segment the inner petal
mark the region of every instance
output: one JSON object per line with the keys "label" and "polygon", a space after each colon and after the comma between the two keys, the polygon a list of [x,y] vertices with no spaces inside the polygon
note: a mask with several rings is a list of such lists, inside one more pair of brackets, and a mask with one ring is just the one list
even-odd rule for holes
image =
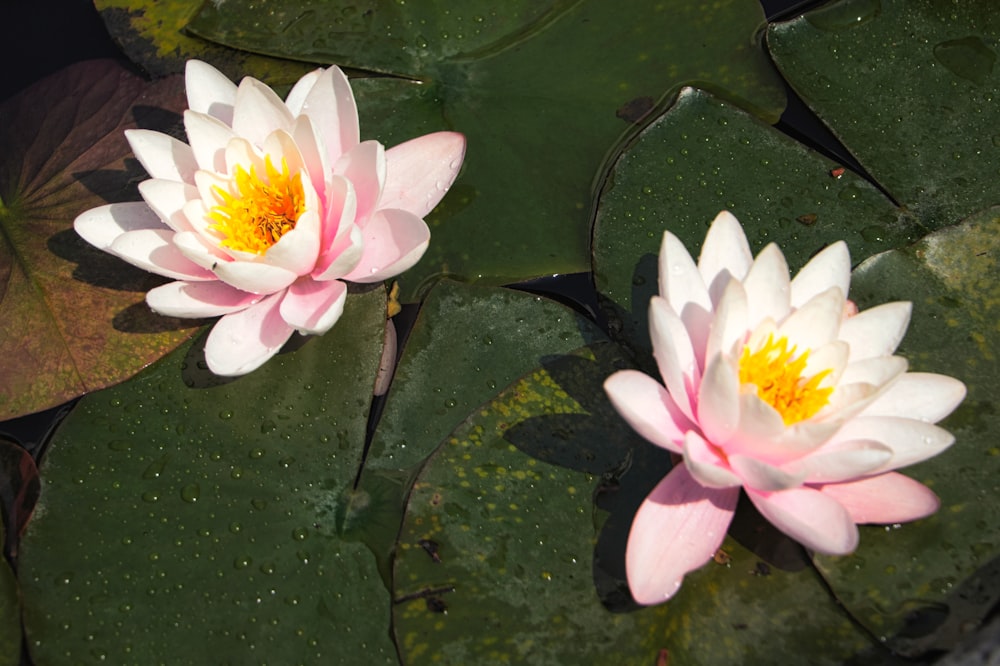
{"label": "inner petal", "polygon": [[786,427],[810,418],[828,404],[833,386],[819,386],[832,369],[824,369],[808,377],[805,373],[809,360],[810,349],[798,354],[795,346],[790,347],[787,337],[770,334],[762,344],[744,346],[739,363],[739,374],[740,384],[756,392],[757,397],[775,409],[781,415]]}

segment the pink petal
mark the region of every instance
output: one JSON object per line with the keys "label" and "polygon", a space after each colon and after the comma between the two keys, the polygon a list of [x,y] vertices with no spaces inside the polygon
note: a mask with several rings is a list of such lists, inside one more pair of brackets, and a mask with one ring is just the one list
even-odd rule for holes
{"label": "pink petal", "polygon": [[817,488],[822,494],[833,499],[845,508],[855,523],[866,523],[887,524],[907,522],[928,516],[936,512],[940,505],[940,501],[936,495],[924,485],[904,475],[897,473],[887,473],[881,475],[845,483],[825,484]]}
{"label": "pink petal", "polygon": [[386,179],[378,205],[382,208],[395,208],[405,210],[419,217],[423,218],[439,203],[454,181],[461,167],[466,147],[465,136],[454,132],[437,132],[416,138],[393,147],[386,151]]}
{"label": "pink petal", "polygon": [[362,258],[364,250],[363,236],[361,230],[355,224],[351,223],[344,226],[350,230],[346,235],[339,239],[333,247],[326,253],[326,257],[334,257],[322,270],[318,270],[322,263],[317,263],[317,269],[313,274],[314,278],[321,281],[335,279],[339,279],[348,274],[357,267]]}
{"label": "pink petal", "polygon": [[366,221],[374,212],[379,200],[386,174],[385,150],[381,144],[375,141],[365,141],[340,157],[333,167],[333,174],[345,177],[352,183],[357,201],[356,221],[363,228]]}
{"label": "pink petal", "polygon": [[683,446],[684,463],[692,477],[699,483],[707,488],[722,488],[737,487],[742,484],[742,480],[730,470],[727,461],[716,448],[710,445],[696,431],[687,431],[685,435]]}
{"label": "pink petal", "polygon": [[344,279],[360,283],[369,283],[378,282],[397,275],[416,264],[422,256],[429,244],[430,232],[423,220],[405,211],[388,209],[376,211],[362,231],[364,244],[362,257],[357,265]]}
{"label": "pink petal", "polygon": [[892,450],[878,442],[870,440],[853,440],[841,442],[829,442],[810,454],[783,466],[785,470],[791,473],[804,475],[803,483],[837,483],[854,479],[869,474],[883,465],[892,458]]}
{"label": "pink petal", "polygon": [[790,301],[793,308],[799,308],[814,297],[832,287],[838,287],[846,299],[850,284],[850,259],[848,247],[843,241],[838,241],[819,252],[805,265],[791,281]]}
{"label": "pink petal", "polygon": [[736,217],[726,210],[717,215],[707,233],[698,261],[698,268],[704,284],[708,286],[712,302],[717,305],[723,291],[731,280],[742,281],[746,276],[753,261],[753,257],[743,229]]}
{"label": "pink petal", "polygon": [[279,307],[285,292],[279,292],[266,297],[259,302],[241,311],[223,316],[213,328],[206,341],[205,356],[209,369],[219,376],[236,376],[245,374],[257,368],[277,353],[294,331],[280,316]]}
{"label": "pink petal", "polygon": [[143,202],[128,202],[105,205],[85,211],[74,220],[74,229],[83,239],[98,249],[108,251],[115,240],[125,232],[146,229],[165,229],[164,224],[155,212]]}
{"label": "pink petal", "polygon": [[783,255],[778,247],[773,243],[766,246],[756,257],[743,283],[748,298],[748,322],[750,328],[755,328],[761,322],[769,318],[779,323],[788,315],[790,308],[790,286],[788,266]]}
{"label": "pink petal", "polygon": [[295,120],[291,134],[293,139],[299,150],[315,190],[319,193],[324,193],[326,189],[326,183],[330,174],[325,147],[323,147],[309,116],[298,116]]}
{"label": "pink petal", "polygon": [[873,307],[843,321],[840,331],[839,337],[850,345],[851,349],[850,361],[855,361],[878,356],[890,355],[894,352],[904,336],[909,323],[912,306],[910,302],[890,302]]}
{"label": "pink petal", "polygon": [[799,486],[805,477],[804,473],[791,472],[750,457],[735,454],[728,457],[729,466],[742,480],[742,485],[746,488],[766,492],[781,491]]}
{"label": "pink petal", "polygon": [[611,375],[603,384],[612,404],[625,421],[639,434],[651,443],[676,453],[681,453],[684,433],[693,427],[674,402],[667,391],[654,379],[641,372],[633,370],[622,370]]}
{"label": "pink petal", "polygon": [[228,143],[235,135],[232,129],[225,123],[209,115],[187,110],[184,114],[184,120],[185,130],[197,163],[201,169],[222,173],[226,172],[225,150]]}
{"label": "pink petal", "polygon": [[884,393],[867,406],[862,413],[866,416],[902,416],[930,423],[936,423],[952,412],[964,398],[966,394],[966,387],[961,381],[945,375],[925,373],[907,373],[902,376]]}
{"label": "pink petal", "polygon": [[154,179],[150,179],[139,183],[138,188],[143,199],[165,224],[177,232],[192,231],[193,227],[182,210],[188,201],[199,198],[199,193],[197,188],[189,184],[176,181]]}
{"label": "pink petal", "polygon": [[240,83],[237,90],[233,121],[233,129],[236,135],[245,138],[258,146],[262,145],[268,135],[277,130],[292,131],[293,116],[284,103],[271,88],[251,77],[246,77]]}
{"label": "pink petal", "polygon": [[320,253],[313,276],[321,280],[340,278],[355,268],[360,260],[363,248],[363,239],[360,228],[354,223],[357,203],[353,187],[349,181],[339,176],[333,176],[327,188],[327,207],[324,217],[320,247]]}
{"label": "pink petal", "polygon": [[719,354],[710,359],[699,389],[697,406],[699,426],[708,440],[722,446],[732,438],[740,423],[740,389],[738,373],[726,358]]}
{"label": "pink petal", "polygon": [[186,91],[189,108],[194,111],[210,115],[231,126],[237,88],[235,84],[219,71],[206,63],[195,60],[189,60],[186,65],[185,77]]}
{"label": "pink petal", "polygon": [[151,178],[180,181],[194,184],[194,174],[198,167],[193,151],[188,145],[165,134],[149,130],[125,130],[125,135],[133,152]]}
{"label": "pink petal", "polygon": [[125,232],[116,238],[107,251],[144,270],[175,279],[201,281],[215,279],[211,272],[190,261],[172,243],[174,232],[168,229],[143,229]]}
{"label": "pink petal", "polygon": [[154,288],[147,293],[146,302],[153,311],[165,316],[192,318],[212,317],[240,311],[259,301],[262,297],[238,290],[219,281],[194,283],[182,281],[176,281]]}
{"label": "pink petal", "polygon": [[712,304],[708,291],[695,263],[678,238],[669,232],[665,232],[659,255],[659,293],[667,302],[683,323],[699,366],[704,367],[704,357],[712,315]]}
{"label": "pink petal", "polygon": [[307,96],[323,73],[324,69],[316,69],[302,76],[294,85],[286,97],[285,104],[293,115],[299,117],[302,112],[302,107]]}
{"label": "pink petal", "polygon": [[847,510],[831,497],[809,487],[802,487],[770,493],[764,493],[747,489],[747,494],[763,516],[777,528],[806,547],[822,554],[840,555],[852,552],[858,546],[859,536],[857,528]]}
{"label": "pink petal", "polygon": [[228,262],[219,262],[213,269],[216,276],[228,284],[240,290],[257,294],[271,294],[284,290],[299,277],[296,273],[283,268],[258,262],[235,260]]}
{"label": "pink petal", "polygon": [[280,306],[280,313],[285,322],[303,334],[311,334],[318,335],[327,332],[339,319],[343,311],[347,293],[346,283],[335,280],[323,282],[305,278],[297,281],[290,286]]}
{"label": "pink petal", "polygon": [[327,153],[328,164],[334,164],[342,155],[358,146],[360,135],[357,108],[353,92],[347,78],[338,67],[334,66],[322,72],[309,91],[303,102],[299,113],[309,115]]}
{"label": "pink petal", "polygon": [[886,472],[920,462],[936,455],[951,446],[955,438],[951,433],[935,425],[910,418],[882,416],[865,416],[855,418],[849,421],[836,433],[835,441],[845,441],[854,439],[873,440],[882,443],[893,451],[893,458],[875,472]]}
{"label": "pink petal", "polygon": [[699,368],[688,332],[684,324],[665,299],[654,295],[649,304],[649,324],[654,356],[667,389],[678,406],[689,419],[695,420],[695,392],[701,380]]}
{"label": "pink petal", "polygon": [[688,473],[684,465],[678,465],[657,485],[640,507],[633,520],[626,549],[626,571],[630,590],[636,602],[646,605],[664,602],[676,593],[685,574],[700,567],[709,560],[723,541],[735,508],[739,492],[738,488],[712,489],[702,487]]}

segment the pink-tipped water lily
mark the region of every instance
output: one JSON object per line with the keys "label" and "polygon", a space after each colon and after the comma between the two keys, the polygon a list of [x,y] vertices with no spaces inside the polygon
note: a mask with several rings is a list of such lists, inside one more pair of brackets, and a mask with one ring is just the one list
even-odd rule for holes
{"label": "pink-tipped water lily", "polygon": [[616,410],[644,439],[683,457],[644,501],[633,520],[626,551],[626,572],[632,595],[641,605],[666,601],[679,589],[684,575],[708,561],[724,539],[742,487],[764,518],[808,548],[823,554],[848,554],[857,547],[859,523],[893,524],[923,518],[938,509],[939,499],[923,485],[893,470],[933,457],[952,444],[953,436],[934,424],[949,414],[966,395],[963,383],[943,375],[907,372],[907,361],[894,353],[909,323],[911,304],[903,302],[886,303],[858,313],[847,299],[850,276],[848,247],[841,241],[821,250],[792,280],[782,252],[772,243],[753,258],[741,224],[725,211],[716,217],[705,239],[697,265],[676,236],[665,232],[659,259],[659,295],[650,300],[649,317],[653,352],[663,383],[635,370],[620,371],[609,377],[604,386]]}
{"label": "pink-tipped water lily", "polygon": [[284,102],[263,83],[247,77],[237,86],[208,64],[191,60],[186,69],[187,112],[183,115],[188,144],[161,133],[142,129],[125,132],[131,148],[151,178],[138,185],[144,202],[110,204],[85,212],[74,221],[77,232],[91,244],[141,268],[175,280],[149,291],[145,300],[153,310],[163,315],[195,318],[221,316],[207,339],[205,353],[208,366],[219,375],[241,375],[258,367],[277,352],[293,332],[322,335],[342,316],[348,282],[373,283],[395,276],[415,264],[427,248],[430,234],[423,218],[440,201],[456,177],[464,156],[465,137],[452,131],[425,135],[386,150],[378,141],[360,141],[357,106],[348,80],[338,67],[311,72],[298,81]]}

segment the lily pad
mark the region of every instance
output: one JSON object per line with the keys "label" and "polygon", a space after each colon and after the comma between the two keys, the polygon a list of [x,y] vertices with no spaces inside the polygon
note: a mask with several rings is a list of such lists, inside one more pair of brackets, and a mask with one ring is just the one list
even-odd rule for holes
{"label": "lily pad", "polygon": [[[631,457],[631,449],[652,450],[621,421],[602,393],[601,380],[624,362],[606,342],[548,362],[545,368],[530,373],[472,416],[453,433],[423,468],[414,485],[396,550],[394,626],[397,642],[405,663],[601,663],[632,664],[675,663],[730,664],[740,661],[782,665],[794,659],[820,664],[839,664],[856,654],[870,654],[874,643],[847,619],[810,569],[788,572],[771,568],[730,538],[725,542],[729,564],[712,564],[690,576],[678,596],[666,606],[614,613],[603,606],[594,586],[594,567],[608,567],[593,556],[606,515],[593,504],[594,489],[603,473],[607,479]],[[670,465],[664,458],[639,453],[626,477],[635,488],[635,476],[644,476],[648,491]],[[603,550],[623,561],[624,537]],[[593,450],[594,456],[579,455],[584,446]],[[567,445],[553,454],[553,442]],[[616,510],[622,502],[620,497],[609,506]]]}
{"label": "lily pad", "polygon": [[430,222],[434,239],[420,264],[400,278],[404,300],[418,299],[440,275],[500,285],[535,276],[585,271],[589,266],[593,186],[610,151],[683,83],[697,80],[774,121],[784,106],[784,92],[756,39],[764,17],[757,1],[637,3],[629,8],[599,0],[546,3],[465,3],[459,8],[438,3],[350,3],[298,0],[278,4],[266,18],[251,0],[228,0],[224,3],[208,3],[188,27],[199,35],[233,46],[270,54],[385,71],[411,80],[382,79],[357,88],[363,135],[391,144],[429,130],[451,129],[467,134],[469,147],[464,172]]}
{"label": "lily pad", "polygon": [[233,380],[219,379],[204,368],[200,341],[185,346],[125,384],[85,397],[58,429],[42,467],[43,499],[22,540],[19,571],[29,649],[36,664],[96,661],[151,663],[257,662],[314,663],[335,660],[369,663],[394,663],[397,655],[389,637],[389,596],[373,555],[349,526],[363,499],[352,489],[362,454],[371,393],[381,353],[385,315],[385,291],[381,288],[348,296],[344,315],[331,332],[284,351],[252,374]]}
{"label": "lily pad", "polygon": [[0,377],[0,420],[40,410],[129,377],[191,336],[201,322],[161,317],[150,312],[143,300],[145,292],[163,281],[88,246],[72,229],[73,218],[87,209],[110,202],[139,199],[135,186],[145,175],[125,141],[123,129],[140,127],[164,130],[177,129],[184,102],[183,81],[176,77],[149,84],[112,61],[92,61],[69,66],[0,105],[0,144],[5,147],[0,159]]}
{"label": "lily pad", "polygon": [[932,0],[850,0],[833,3],[793,21],[769,26],[767,44],[785,78],[887,192],[932,228],[953,224],[975,212],[997,203],[996,184],[1000,166],[1000,107],[1000,67],[995,66],[1000,38],[1000,15],[990,0],[955,3]]}
{"label": "lily pad", "polygon": [[929,651],[952,649],[1000,600],[997,566],[1000,561],[1000,525],[990,518],[991,506],[1000,491],[1000,448],[995,437],[1000,428],[996,379],[1000,374],[997,352],[1000,347],[1000,209],[994,208],[953,227],[932,234],[913,246],[871,257],[856,269],[852,283],[852,296],[862,308],[891,300],[910,300],[915,305],[911,326],[898,352],[910,360],[911,370],[942,373],[960,377],[968,386],[968,395],[961,407],[941,424],[956,436],[955,444],[941,455],[905,471],[930,487],[941,497],[942,509],[926,520],[900,526],[863,528],[860,548],[853,557],[817,558],[817,564],[842,603],[873,633],[885,638],[893,651],[913,658]]}
{"label": "lily pad", "polygon": [[248,74],[275,86],[289,86],[315,66],[303,63],[251,54],[223,47],[189,35],[184,29],[190,18],[196,14],[204,0],[173,0],[169,2],[158,2],[154,0],[93,0],[109,32],[127,56],[152,76],[183,74],[186,60],[197,59],[208,61],[235,81]]}
{"label": "lily pad", "polygon": [[[20,602],[18,592],[17,580],[10,566],[5,558],[0,557],[0,666],[15,666],[20,663],[22,638]],[[0,519],[0,542],[5,538],[4,521]]]}
{"label": "lily pad", "polygon": [[928,231],[904,211],[899,210],[877,189],[853,173],[834,171],[838,165],[765,125],[757,119],[706,92],[687,87],[679,95],[670,109],[643,131],[614,164],[600,198],[594,230],[594,279],[609,319],[629,345],[649,353],[647,310],[649,298],[657,292],[657,258],[665,229],[677,235],[695,256],[710,222],[723,208],[731,211],[744,223],[754,253],[771,241],[779,244],[794,272],[816,252],[835,240],[847,240],[854,261],[922,237]]}

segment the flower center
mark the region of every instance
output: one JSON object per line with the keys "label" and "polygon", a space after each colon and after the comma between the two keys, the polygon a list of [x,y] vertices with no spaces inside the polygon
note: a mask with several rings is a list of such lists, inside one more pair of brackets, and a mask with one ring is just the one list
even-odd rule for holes
{"label": "flower center", "polygon": [[305,209],[305,201],[300,172],[290,177],[286,160],[282,159],[280,171],[274,167],[268,155],[265,159],[265,178],[259,177],[252,165],[248,171],[237,165],[232,183],[235,194],[216,186],[212,188],[218,202],[208,213],[208,217],[215,222],[210,227],[223,235],[222,246],[249,253],[263,254],[286,233],[295,228],[296,222]]}
{"label": "flower center", "polygon": [[741,384],[752,384],[756,386],[758,397],[778,411],[787,426],[812,417],[828,403],[832,388],[819,388],[819,383],[830,372],[829,368],[807,379],[803,375],[809,354],[808,350],[795,358],[796,346],[789,348],[786,336],[775,341],[773,335],[769,335],[767,341],[756,351],[752,352],[745,346],[739,364],[739,377]]}

